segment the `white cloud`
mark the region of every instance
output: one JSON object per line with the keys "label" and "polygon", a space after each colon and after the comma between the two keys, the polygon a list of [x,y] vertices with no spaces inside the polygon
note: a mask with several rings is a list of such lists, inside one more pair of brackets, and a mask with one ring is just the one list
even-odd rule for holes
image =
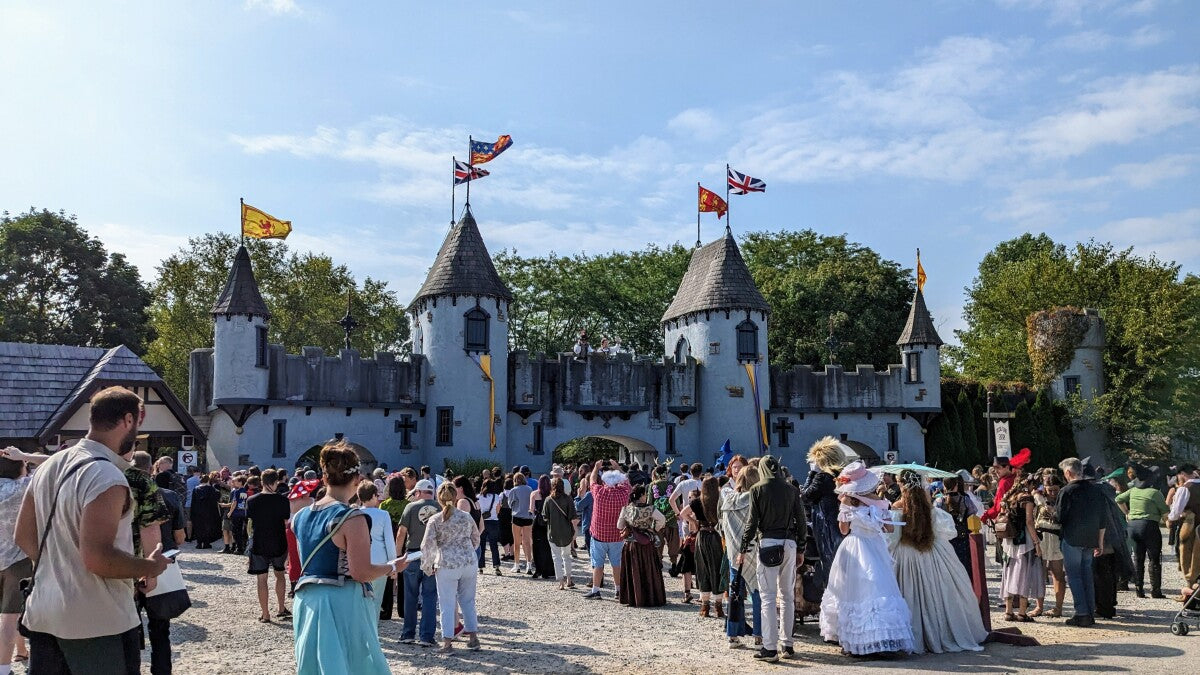
{"label": "white cloud", "polygon": [[703,141],[714,139],[721,132],[721,124],[709,110],[698,108],[690,108],[681,112],[669,121],[667,125],[668,129],[678,134],[690,136]]}
{"label": "white cloud", "polygon": [[245,0],[245,7],[248,9],[258,9],[266,11],[273,14],[285,14],[298,15],[302,13],[301,9],[294,0]]}
{"label": "white cloud", "polygon": [[1161,44],[1171,37],[1171,32],[1154,25],[1146,25],[1135,30],[1127,36],[1119,37],[1100,30],[1089,30],[1069,34],[1055,40],[1050,44],[1051,48],[1079,52],[1092,52],[1103,51],[1115,46],[1119,46],[1131,50],[1141,49]]}
{"label": "white cloud", "polygon": [[1194,269],[1196,264],[1200,262],[1200,207],[1153,216],[1132,217],[1108,222],[1094,229],[1077,233],[1081,240],[1090,237],[1111,241],[1118,246],[1135,246],[1140,253],[1153,253],[1161,259],[1181,263]]}
{"label": "white cloud", "polygon": [[1036,10],[1048,12],[1050,24],[1069,24],[1078,25],[1083,23],[1085,13],[1092,13],[1108,8],[1115,4],[1115,0],[996,0],[998,5],[1011,9]]}
{"label": "white cloud", "polygon": [[1093,85],[1092,90],[1079,96],[1067,110],[1040,118],[1020,135],[1034,157],[1073,157],[1099,146],[1113,144],[1126,144],[1140,138],[1200,119],[1197,99],[1200,95],[1200,68],[1191,66],[1117,78],[1104,78]]}

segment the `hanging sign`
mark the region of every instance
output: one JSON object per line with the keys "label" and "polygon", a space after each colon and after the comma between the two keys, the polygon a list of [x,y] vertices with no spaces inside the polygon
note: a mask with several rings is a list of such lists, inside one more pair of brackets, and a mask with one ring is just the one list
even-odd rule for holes
{"label": "hanging sign", "polygon": [[1010,435],[1009,424],[1009,420],[993,420],[995,440],[996,452],[997,457],[1011,457],[1012,453]]}

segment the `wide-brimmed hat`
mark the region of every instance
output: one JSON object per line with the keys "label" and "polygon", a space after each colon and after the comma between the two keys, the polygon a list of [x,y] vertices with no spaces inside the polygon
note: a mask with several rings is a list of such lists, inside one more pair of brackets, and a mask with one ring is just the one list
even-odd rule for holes
{"label": "wide-brimmed hat", "polygon": [[856,460],[844,468],[835,480],[837,485],[835,492],[841,494],[861,494],[871,492],[878,486],[880,479],[878,475],[868,470],[864,463]]}

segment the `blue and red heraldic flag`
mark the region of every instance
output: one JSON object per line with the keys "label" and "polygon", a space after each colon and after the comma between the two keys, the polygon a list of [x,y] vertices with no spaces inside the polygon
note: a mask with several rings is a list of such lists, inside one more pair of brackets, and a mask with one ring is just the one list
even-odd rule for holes
{"label": "blue and red heraldic flag", "polygon": [[511,136],[507,135],[501,135],[496,142],[492,143],[471,140],[470,144],[471,158],[471,164],[483,164],[493,159],[511,146],[513,142]]}
{"label": "blue and red heraldic flag", "polygon": [[727,182],[731,192],[735,194],[743,195],[752,192],[765,192],[765,182],[760,179],[751,177],[727,167]]}
{"label": "blue and red heraldic flag", "polygon": [[705,188],[698,186],[698,208],[699,212],[716,212],[719,219],[723,217],[728,209],[727,202],[715,193]]}
{"label": "blue and red heraldic flag", "polygon": [[454,185],[458,185],[487,176],[491,173],[482,169],[473,167],[466,163],[455,160],[455,165],[453,173]]}

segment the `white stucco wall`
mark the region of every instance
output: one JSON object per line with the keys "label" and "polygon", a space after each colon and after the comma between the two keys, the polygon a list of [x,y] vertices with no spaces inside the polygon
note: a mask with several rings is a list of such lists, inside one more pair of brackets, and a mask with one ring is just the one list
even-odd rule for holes
{"label": "white stucco wall", "polygon": [[268,369],[257,366],[256,328],[267,324],[262,317],[220,316],[214,319],[214,350],[213,399],[266,398],[268,391]]}

